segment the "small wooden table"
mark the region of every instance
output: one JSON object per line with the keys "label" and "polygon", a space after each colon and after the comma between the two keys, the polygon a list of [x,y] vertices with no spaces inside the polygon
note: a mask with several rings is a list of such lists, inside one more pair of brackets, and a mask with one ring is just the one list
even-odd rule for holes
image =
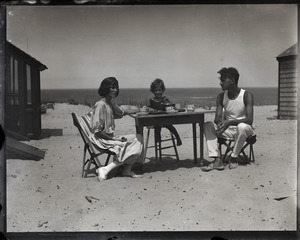
{"label": "small wooden table", "polygon": [[143,128],[149,126],[165,125],[186,124],[192,124],[193,141],[193,145],[194,161],[197,165],[197,145],[196,126],[198,122],[200,129],[200,159],[203,159],[203,140],[204,136],[203,132],[204,118],[204,113],[211,113],[216,112],[212,110],[198,109],[193,112],[183,112],[169,113],[149,114],[145,115],[131,114],[129,115],[135,119],[136,129],[136,133],[143,135]]}

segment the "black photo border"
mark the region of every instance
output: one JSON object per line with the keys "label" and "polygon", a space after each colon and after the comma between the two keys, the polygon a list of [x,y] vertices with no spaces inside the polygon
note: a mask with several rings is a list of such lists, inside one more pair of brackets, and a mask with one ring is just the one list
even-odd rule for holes
{"label": "black photo border", "polygon": [[[6,188],[6,170],[5,147],[5,143],[0,152],[0,234],[0,239],[22,239],[26,240],[39,239],[70,239],[74,240],[79,239],[105,239],[109,240],[126,239],[134,240],[139,239],[212,239],[216,240],[227,239],[300,239],[299,228],[299,194],[297,199],[297,231],[213,231],[185,232],[120,232],[7,232],[6,207],[7,207]],[[115,0],[87,0],[82,3],[78,0],[36,0],[35,2],[23,0],[17,1],[2,1],[0,4],[0,99],[0,124],[5,127],[4,117],[5,115],[5,107],[4,103],[5,99],[5,53],[6,31],[6,7],[11,5],[20,6],[35,6],[40,5],[44,6],[67,5],[76,5],[79,7],[85,5],[135,5],[168,4],[258,4],[296,4],[298,9],[298,39],[299,37],[299,1],[295,0],[238,0],[234,1],[202,0]],[[299,136],[300,130],[299,117],[298,115],[297,128],[297,162],[298,163],[300,145]],[[299,165],[297,164],[297,184],[299,182]],[[298,96],[298,104],[297,111],[299,112],[300,106]],[[299,57],[297,60],[297,66],[299,70]],[[300,91],[300,84],[298,84],[298,94]],[[296,186],[299,193],[299,184]]]}

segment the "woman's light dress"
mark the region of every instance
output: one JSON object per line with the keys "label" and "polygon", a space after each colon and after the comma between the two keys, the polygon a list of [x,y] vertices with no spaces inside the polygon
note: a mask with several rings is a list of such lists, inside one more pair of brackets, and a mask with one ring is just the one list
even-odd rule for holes
{"label": "woman's light dress", "polygon": [[114,133],[115,133],[115,123],[114,119],[122,118],[124,115],[124,110],[113,102],[109,104],[102,99],[94,105],[93,109],[86,117],[86,121],[90,121],[91,131],[91,140],[95,146],[101,149],[108,149],[116,154],[114,157],[114,161],[130,164],[137,162],[144,163],[143,141],[143,137],[138,134],[134,134],[122,136],[127,138],[127,141],[125,142],[114,140],[107,140],[97,137],[96,134],[97,132],[102,131],[109,135],[116,137]]}

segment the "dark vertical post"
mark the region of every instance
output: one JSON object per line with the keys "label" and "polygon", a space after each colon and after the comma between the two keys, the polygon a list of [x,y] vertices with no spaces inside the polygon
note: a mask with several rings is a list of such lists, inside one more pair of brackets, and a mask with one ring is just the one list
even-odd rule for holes
{"label": "dark vertical post", "polygon": [[[4,118],[5,96],[5,59],[6,25],[6,7],[4,4],[0,4],[0,123],[4,130],[5,128]],[[5,148],[5,142],[4,145],[0,151],[0,202],[1,206],[0,215],[0,232],[6,233],[6,177],[6,171]]]}
{"label": "dark vertical post", "polygon": [[200,160],[203,160],[204,156],[204,141],[203,143],[204,139],[203,127],[204,123],[204,114],[202,114],[200,118],[200,125],[199,123],[200,131]]}
{"label": "dark vertical post", "polygon": [[194,163],[197,164],[197,143],[196,128],[196,123],[194,123],[192,124],[193,138],[193,143],[194,159]]}

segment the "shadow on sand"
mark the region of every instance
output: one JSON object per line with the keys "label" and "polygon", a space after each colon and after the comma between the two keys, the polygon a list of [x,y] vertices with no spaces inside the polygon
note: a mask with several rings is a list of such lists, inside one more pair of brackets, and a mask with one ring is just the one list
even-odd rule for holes
{"label": "shadow on sand", "polygon": [[[193,159],[188,159],[178,160],[174,158],[170,157],[166,157],[162,158],[162,161],[157,160],[153,157],[147,160],[147,162],[143,164],[137,163],[133,165],[132,169],[135,173],[140,174],[157,172],[174,171],[183,168],[189,169],[194,168],[198,168],[204,166],[208,166],[211,162],[205,159],[199,160],[198,158],[198,162],[196,165]],[[118,177],[122,176],[123,166],[122,164],[121,166],[111,172],[108,177],[110,178],[114,177]],[[96,168],[94,167],[89,170],[88,178],[97,176],[96,172]],[[243,158],[239,158],[238,161],[240,165],[246,165],[247,163]],[[224,162],[226,166],[227,162],[228,164],[228,159],[226,158]]]}

